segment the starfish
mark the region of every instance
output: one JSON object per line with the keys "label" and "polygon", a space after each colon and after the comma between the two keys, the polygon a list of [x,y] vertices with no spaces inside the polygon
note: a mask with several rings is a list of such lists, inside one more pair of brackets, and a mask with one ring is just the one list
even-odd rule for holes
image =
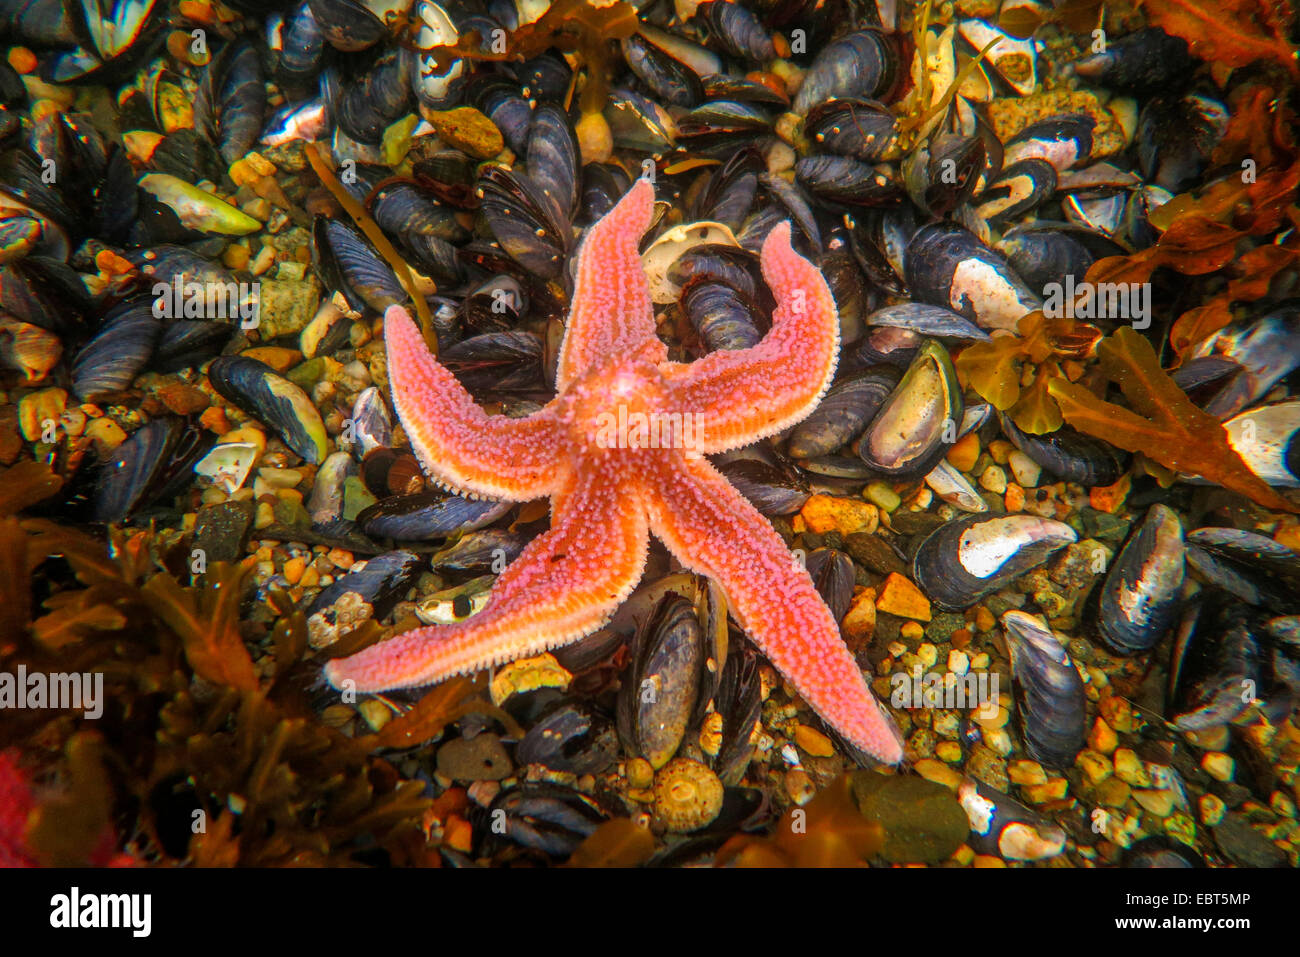
{"label": "starfish", "polygon": [[750,349],[714,352],[692,363],[671,362],[656,331],[653,307],[636,245],[653,216],[654,188],[642,179],[587,234],[578,255],[573,299],[558,363],[556,398],[525,419],[486,415],[449,371],[430,355],[415,324],[400,306],[386,311],[384,329],[393,402],[416,454],[435,481],[473,495],[520,502],[550,497],[552,528],[532,541],[498,579],[483,610],[459,623],[415,629],[328,664],[325,675],[334,687],[369,692],[426,685],[573,642],[601,627],[638,583],[644,569],[649,535],[653,533],[685,568],[720,582],[739,625],[812,708],[851,744],[890,764],[902,760],[898,729],[873,696],[809,575],[770,524],[705,458],[778,433],[804,418],[819,402],[835,372],[839,343],[836,306],[820,271],[791,248],[789,222],[776,226],[762,244],[761,269],[777,303],[769,333]]}

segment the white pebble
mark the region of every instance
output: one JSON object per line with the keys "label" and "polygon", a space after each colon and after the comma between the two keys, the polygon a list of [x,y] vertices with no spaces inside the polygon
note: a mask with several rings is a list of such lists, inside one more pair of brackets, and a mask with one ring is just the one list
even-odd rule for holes
{"label": "white pebble", "polygon": [[969,671],[969,656],[963,651],[959,649],[952,649],[948,655],[947,664],[948,671],[959,676],[964,675]]}
{"label": "white pebble", "polygon": [[1036,487],[1041,474],[1041,467],[1022,451],[1017,450],[1010,453],[1008,462],[1018,483],[1026,488]]}

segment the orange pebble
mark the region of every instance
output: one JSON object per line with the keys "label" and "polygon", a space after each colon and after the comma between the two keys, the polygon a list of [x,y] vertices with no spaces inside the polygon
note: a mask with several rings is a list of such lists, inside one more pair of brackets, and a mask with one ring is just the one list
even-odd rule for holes
{"label": "orange pebble", "polygon": [[1089,490],[1089,503],[1096,510],[1113,514],[1118,511],[1123,504],[1131,487],[1131,477],[1126,473],[1113,485],[1105,487],[1095,487]]}
{"label": "orange pebble", "polygon": [[10,49],[7,57],[9,64],[17,73],[25,75],[33,72],[37,66],[37,59],[33,51],[25,47],[15,46]]}
{"label": "orange pebble", "polygon": [[469,822],[458,816],[453,816],[448,819],[444,828],[444,834],[443,843],[447,846],[464,853],[469,853],[472,848],[472,827]]}
{"label": "orange pebble", "polygon": [[967,472],[973,468],[980,454],[980,444],[978,436],[974,431],[963,436],[949,448],[946,454],[946,458],[949,464],[960,471]]}
{"label": "orange pebble", "polygon": [[1005,508],[1009,512],[1017,512],[1022,510],[1025,504],[1026,498],[1024,489],[1020,485],[1012,483],[1008,484],[1004,499]]}

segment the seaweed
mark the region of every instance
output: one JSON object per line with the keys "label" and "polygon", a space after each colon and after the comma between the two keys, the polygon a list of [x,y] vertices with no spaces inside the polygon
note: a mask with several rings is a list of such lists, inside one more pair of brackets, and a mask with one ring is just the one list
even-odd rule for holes
{"label": "seaweed", "polygon": [[[269,629],[248,612],[249,566],[215,563],[186,583],[168,570],[184,543],[166,549],[155,534],[108,529],[107,540],[42,518],[0,518],[0,568],[9,586],[0,610],[0,671],[102,673],[105,687],[103,715],[92,723],[79,712],[51,709],[17,709],[0,727],[0,749],[0,781],[5,815],[21,813],[22,825],[0,818],[0,858],[20,864],[190,863],[206,866],[252,866],[355,863],[438,864],[437,843],[429,841],[427,815],[433,803],[421,779],[406,780],[383,753],[404,752],[438,738],[450,723],[471,712],[489,714],[519,732],[518,724],[487,701],[479,682],[464,678],[442,684],[373,734],[351,737],[336,728],[312,687],[319,671],[307,655],[306,620],[287,595],[272,589],[266,597],[276,618]],[[0,475],[14,501],[35,502],[50,485],[48,467],[26,464]],[[373,624],[355,636],[357,643],[374,641],[380,629]],[[53,781],[37,802],[31,780]]]}
{"label": "seaweed", "polygon": [[1227,440],[1227,433],[1218,421],[1196,407],[1161,368],[1153,348],[1143,336],[1127,327],[1122,327],[1097,346],[1102,371],[1120,388],[1133,410],[1102,400],[1084,387],[1056,378],[1047,385],[1068,424],[1131,452],[1141,452],[1167,468],[1198,475],[1245,495],[1261,506],[1291,512],[1300,511],[1249,470]]}

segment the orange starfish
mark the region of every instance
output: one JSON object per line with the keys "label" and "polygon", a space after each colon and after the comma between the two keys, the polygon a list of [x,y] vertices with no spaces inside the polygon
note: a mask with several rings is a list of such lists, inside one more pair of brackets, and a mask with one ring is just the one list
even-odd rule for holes
{"label": "orange starfish", "polygon": [[414,630],[327,665],[330,684],[367,692],[428,684],[575,641],[600,627],[634,588],[643,573],[649,533],[653,532],[685,567],[719,581],[739,624],[806,701],[852,744],[891,764],[901,760],[902,747],[894,723],[876,702],[809,576],[764,517],[703,458],[768,437],[801,420],[815,407],[833,377],[838,353],[838,320],[832,295],[818,270],[791,249],[788,222],[775,227],[762,246],[761,268],[777,304],[769,334],[748,350],[714,352],[690,364],[671,362],[655,330],[653,307],[636,247],[653,211],[654,188],[643,179],[589,232],[579,254],[574,295],[557,373],[558,396],[542,410],[521,420],[487,415],[427,349],[407,313],[393,306],[384,317],[393,404],[426,471],[442,483],[473,494],[519,502],[550,496],[552,523],[500,576],[484,609],[463,622]]}

